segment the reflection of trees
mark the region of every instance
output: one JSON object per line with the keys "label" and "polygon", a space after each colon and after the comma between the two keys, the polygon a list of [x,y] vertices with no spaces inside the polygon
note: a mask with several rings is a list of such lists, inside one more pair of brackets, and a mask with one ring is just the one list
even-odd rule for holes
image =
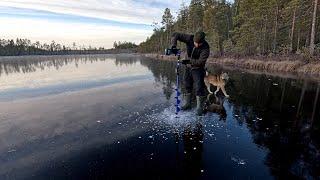
{"label": "reflection of trees", "polygon": [[283,79],[285,80],[282,80],[281,85],[282,91],[281,96],[280,107],[280,111],[281,113],[282,109],[283,104],[286,91],[286,89],[287,79]]}
{"label": "reflection of trees", "polygon": [[140,59],[140,57],[138,56],[134,56],[127,54],[129,55],[122,54],[124,55],[116,55],[115,58],[115,64],[118,66],[129,65],[133,65],[137,63]]}
{"label": "reflection of trees", "polygon": [[306,91],[307,85],[307,83],[305,79],[303,82],[303,85],[300,96],[299,101],[297,113],[297,115],[298,117],[301,109],[301,108],[304,96]]}
{"label": "reflection of trees", "polygon": [[152,72],[155,79],[156,83],[160,83],[160,86],[162,86],[164,95],[165,95],[167,99],[171,99],[170,98],[173,92],[174,86],[176,82],[176,72],[175,74],[176,63],[174,62],[168,61],[164,61],[146,58],[145,57],[128,55],[119,55],[117,56],[116,57],[116,62],[115,60],[116,65],[122,66],[125,65],[132,65],[137,63],[138,62],[142,63],[140,64],[144,66],[145,66]]}
{"label": "reflection of trees", "polygon": [[311,126],[314,125],[314,121],[315,119],[317,106],[319,97],[320,85],[320,83],[318,83],[315,97],[313,108],[311,122]]}
{"label": "reflection of trees", "polygon": [[99,55],[85,55],[81,56],[41,56],[19,57],[14,57],[2,58],[0,61],[0,76],[4,74],[17,73],[27,73],[34,72],[38,70],[44,70],[52,68],[54,68],[58,70],[62,67],[69,64],[74,64],[77,68],[79,63],[83,63],[84,64],[89,62],[90,63],[98,61],[103,61],[105,60],[107,56]]}
{"label": "reflection of trees", "polygon": [[74,64],[76,68],[81,64],[91,63],[99,61],[104,61],[109,58],[115,58],[115,64],[118,66],[123,66],[127,65],[131,66],[139,62],[144,66],[146,66],[153,74],[157,83],[159,83],[163,87],[163,91],[168,100],[170,98],[173,92],[173,87],[176,80],[175,74],[175,70],[176,64],[173,62],[168,62],[156,60],[147,59],[140,56],[132,55],[120,54],[122,55],[80,55],[72,56],[74,55],[66,56],[39,56],[17,57],[6,57],[0,59],[0,77],[4,74],[17,73],[27,73],[54,68],[58,70],[62,67],[70,64]]}
{"label": "reflection of trees", "polygon": [[[253,141],[260,146],[268,149],[268,153],[265,162],[270,168],[271,173],[276,177],[280,178],[289,177],[312,178],[319,177],[320,173],[320,154],[319,135],[319,124],[312,125],[315,119],[319,119],[319,114],[313,112],[319,112],[317,105],[319,96],[319,85],[303,80],[286,79],[274,78],[270,79],[265,75],[253,75],[234,72],[230,76],[232,83],[228,90],[231,96],[234,107],[234,113],[243,117],[239,119],[245,119],[248,127],[253,137]],[[280,82],[279,85],[274,85],[274,82]]]}
{"label": "reflection of trees", "polygon": [[171,99],[170,98],[173,92],[174,87],[173,89],[175,82],[176,84],[176,73],[175,69],[176,67],[176,63],[174,62],[169,61],[165,61],[150,59],[142,58],[141,60],[141,64],[147,67],[153,74],[157,83],[161,83],[162,87],[163,87],[163,91],[167,99]]}

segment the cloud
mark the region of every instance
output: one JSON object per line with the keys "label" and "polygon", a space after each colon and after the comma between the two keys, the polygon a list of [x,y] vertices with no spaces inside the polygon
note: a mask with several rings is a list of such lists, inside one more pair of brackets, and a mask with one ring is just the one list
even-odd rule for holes
{"label": "cloud", "polygon": [[49,1],[37,0],[0,0],[0,6],[5,7],[10,7],[27,9],[47,11],[57,13],[73,15],[98,18],[123,22],[134,23],[152,24],[155,21],[160,21],[163,12],[165,7],[173,8],[172,9],[173,12],[177,10],[182,2],[182,0],[175,1],[163,0],[119,0],[115,1],[103,0],[53,0]]}
{"label": "cloud", "polygon": [[64,44],[71,46],[74,41],[79,45],[83,45],[90,46],[111,48],[114,41],[129,41],[139,43],[145,39],[146,37],[151,35],[152,31],[147,30],[113,26],[105,25],[93,24],[75,23],[53,22],[49,22],[45,20],[21,19],[10,18],[6,18],[0,17],[0,22],[7,25],[0,28],[1,38],[9,39],[22,38],[27,38],[33,40],[33,41],[38,40],[44,43],[50,43],[52,39],[59,43]]}
{"label": "cloud", "polygon": [[50,0],[46,1],[40,0],[0,0],[0,22],[3,25],[0,29],[1,38],[27,38],[33,41],[38,40],[44,42],[48,42],[54,40],[62,44],[70,44],[75,43],[96,46],[102,46],[107,48],[111,47],[114,41],[132,41],[138,43],[144,40],[153,33],[151,25],[154,22],[160,22],[164,9],[167,7],[171,8],[173,13],[177,12],[183,0],[174,1],[164,0],[115,0],[111,1],[107,0]]}

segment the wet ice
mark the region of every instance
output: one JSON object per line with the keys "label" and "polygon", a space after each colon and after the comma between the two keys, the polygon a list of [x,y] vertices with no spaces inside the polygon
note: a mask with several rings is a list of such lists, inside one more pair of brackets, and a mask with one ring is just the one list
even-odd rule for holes
{"label": "wet ice", "polygon": [[246,165],[246,161],[245,160],[240,158],[236,156],[232,156],[231,159],[233,161],[239,165]]}

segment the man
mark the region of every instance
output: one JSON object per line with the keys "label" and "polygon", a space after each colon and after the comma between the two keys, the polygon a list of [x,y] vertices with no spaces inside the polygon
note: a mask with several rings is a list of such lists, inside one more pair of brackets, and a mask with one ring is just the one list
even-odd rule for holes
{"label": "man", "polygon": [[209,56],[210,52],[210,48],[208,44],[205,40],[205,33],[201,31],[197,31],[194,35],[191,35],[179,33],[173,33],[172,38],[172,51],[175,52],[177,51],[177,41],[185,42],[187,49],[187,54],[189,61],[182,61],[186,66],[183,79],[185,87],[186,93],[184,93],[184,102],[182,106],[182,110],[186,110],[191,108],[191,93],[193,89],[193,85],[195,85],[197,104],[196,112],[197,110],[197,115],[203,115],[204,102],[206,97],[204,78],[206,73],[205,70],[206,61]]}

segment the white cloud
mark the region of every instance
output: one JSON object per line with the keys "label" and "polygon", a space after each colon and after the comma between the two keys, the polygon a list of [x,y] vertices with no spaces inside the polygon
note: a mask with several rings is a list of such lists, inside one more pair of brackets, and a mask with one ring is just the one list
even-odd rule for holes
{"label": "white cloud", "polygon": [[79,45],[90,45],[96,47],[102,46],[108,48],[112,47],[114,41],[130,41],[134,42],[139,43],[144,40],[148,36],[150,36],[152,32],[147,30],[135,29],[131,29],[123,27],[119,27],[104,25],[85,24],[77,23],[51,22],[44,20],[21,19],[11,18],[4,18],[0,17],[1,24],[7,24],[1,27],[0,30],[1,38],[9,39],[22,38],[27,38],[33,41],[37,40],[48,43],[54,40],[59,43],[64,44],[71,46],[74,41]]}
{"label": "white cloud", "polygon": [[161,16],[164,10],[163,7],[157,7],[156,4],[162,4],[167,5],[171,8],[173,12],[178,10],[179,7],[183,0],[172,1],[166,0],[119,0],[115,1],[101,0],[49,0],[45,1],[41,0],[0,0],[0,6],[22,8],[36,10],[43,10],[51,12],[75,15],[89,17],[99,18],[123,22],[137,23],[150,24],[156,21],[161,21]]}
{"label": "white cloud", "polygon": [[[75,17],[88,17],[115,21],[134,24],[143,24],[150,25],[154,22],[160,22],[164,9],[167,5],[172,9],[172,13],[177,12],[183,0],[172,1],[172,0],[84,0],[0,0],[0,8],[11,8],[8,11],[11,11],[10,16],[0,16],[0,22],[2,25],[0,29],[1,38],[27,38],[33,41],[49,42],[53,40],[62,44],[70,45],[74,42],[81,44],[89,45],[97,47],[102,46],[107,48],[112,47],[113,41],[132,41],[138,43],[144,40],[153,33],[151,28],[137,28],[134,26],[127,26],[123,24],[101,23],[102,24],[91,22],[88,20],[83,22],[79,21],[70,23],[70,18],[67,22],[62,15],[59,20],[54,20],[46,19],[46,12],[70,15],[75,15]],[[22,17],[24,13],[20,11],[25,11],[27,16],[36,14],[40,17],[35,18],[31,16]],[[15,8],[20,8],[15,15]],[[32,10],[39,10],[42,12],[32,12]],[[187,4],[190,0],[184,0]]]}

